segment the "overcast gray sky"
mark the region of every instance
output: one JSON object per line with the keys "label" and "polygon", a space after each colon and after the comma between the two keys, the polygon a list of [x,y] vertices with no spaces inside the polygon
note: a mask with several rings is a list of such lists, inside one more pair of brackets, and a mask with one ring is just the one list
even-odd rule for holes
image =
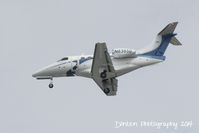
{"label": "overcast gray sky", "polygon": [[[0,133],[39,133],[94,132],[98,133],[105,132],[111,132],[162,133],[184,133],[188,132],[195,133],[199,132],[199,111],[198,102],[199,84],[198,86],[199,62],[198,58],[199,40],[198,34],[199,28],[199,1],[195,0],[104,0],[0,0],[0,47],[1,70],[0,107]],[[178,39],[183,43],[183,46],[177,47],[170,45],[166,52],[167,60],[163,63],[156,65],[143,68],[130,73],[119,78],[118,95],[114,97],[106,97],[96,84],[90,79],[80,77],[70,78],[59,78],[54,80],[55,87],[52,89],[48,89],[49,80],[40,81],[33,79],[31,76],[37,69],[54,62],[62,57],[70,55],[93,54],[94,46],[96,42],[106,42],[109,50],[119,47],[138,49],[145,47],[152,41],[155,36],[164,26],[173,21],[180,21],[176,30]],[[178,130],[169,129],[139,128],[132,127],[115,129],[115,121],[142,121],[187,121],[192,120],[194,124],[192,128],[181,128]]]}

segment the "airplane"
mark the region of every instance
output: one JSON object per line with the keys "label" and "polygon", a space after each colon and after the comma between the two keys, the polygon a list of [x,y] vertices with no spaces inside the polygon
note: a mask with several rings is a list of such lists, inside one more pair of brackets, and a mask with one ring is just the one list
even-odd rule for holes
{"label": "airplane", "polygon": [[177,46],[182,45],[175,36],[178,35],[174,31],[178,23],[179,22],[172,22],[167,25],[163,30],[158,33],[152,43],[147,47],[143,49],[139,50],[135,50],[127,48],[119,48],[113,49],[110,53],[107,48],[106,43],[95,43],[94,55],[71,56],[65,57],[48,66],[41,69],[36,72],[32,76],[37,79],[50,79],[49,88],[53,88],[53,78],[60,77],[68,77],[79,76],[93,79],[95,82],[107,96],[115,96],[117,93],[118,82],[117,77],[121,76],[125,74],[140,68],[158,63],[165,61],[166,57],[164,54],[169,44],[170,43]]}

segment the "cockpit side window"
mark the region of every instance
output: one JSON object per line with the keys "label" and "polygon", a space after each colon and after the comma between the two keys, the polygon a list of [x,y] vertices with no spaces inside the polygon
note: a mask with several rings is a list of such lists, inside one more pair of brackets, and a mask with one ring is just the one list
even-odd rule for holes
{"label": "cockpit side window", "polygon": [[86,58],[85,57],[81,57],[82,60]]}
{"label": "cockpit side window", "polygon": [[60,60],[59,61],[69,60],[68,59],[68,57],[65,57]]}

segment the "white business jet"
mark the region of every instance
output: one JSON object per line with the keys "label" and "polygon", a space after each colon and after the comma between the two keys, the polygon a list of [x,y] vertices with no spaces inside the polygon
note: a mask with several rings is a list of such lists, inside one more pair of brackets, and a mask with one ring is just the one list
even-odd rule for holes
{"label": "white business jet", "polygon": [[80,76],[88,78],[92,78],[107,96],[111,96],[116,95],[118,83],[118,81],[116,78],[127,73],[137,69],[143,67],[162,62],[167,58],[164,55],[165,51],[170,43],[174,45],[182,45],[175,36],[178,34],[173,33],[178,23],[179,22],[174,22],[167,25],[162,31],[158,33],[152,44],[144,49],[140,50],[134,50],[126,48],[120,48],[114,49],[109,53],[107,48],[106,43],[96,43],[94,53],[94,55],[75,56],[71,56],[65,57],[52,64],[48,66],[43,68],[32,75],[34,77],[37,79],[50,79],[51,81],[48,88],[53,88],[53,78],[58,77],[63,77]]}

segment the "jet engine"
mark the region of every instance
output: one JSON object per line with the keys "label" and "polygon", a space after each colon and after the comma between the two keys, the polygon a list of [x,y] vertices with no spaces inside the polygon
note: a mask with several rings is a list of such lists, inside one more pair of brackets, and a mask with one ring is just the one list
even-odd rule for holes
{"label": "jet engine", "polygon": [[122,58],[135,57],[136,55],[136,51],[132,49],[122,48],[116,48],[118,49],[113,49],[112,52],[112,56],[115,58]]}

